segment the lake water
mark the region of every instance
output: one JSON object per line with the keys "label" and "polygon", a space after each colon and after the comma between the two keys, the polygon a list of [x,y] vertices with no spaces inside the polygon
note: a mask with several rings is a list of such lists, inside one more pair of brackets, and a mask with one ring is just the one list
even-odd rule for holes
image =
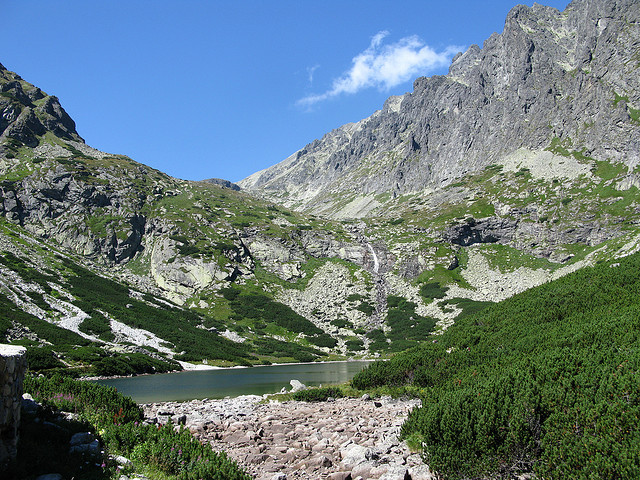
{"label": "lake water", "polygon": [[260,395],[267,393],[277,393],[284,387],[290,390],[290,380],[295,379],[308,386],[316,386],[343,383],[349,380],[371,362],[365,361],[336,362],[259,366],[248,368],[235,368],[191,371],[102,380],[96,382],[101,384],[114,387],[121,393],[130,397],[138,403],[149,403],[167,401],[182,401],[194,399],[232,397],[251,394]]}

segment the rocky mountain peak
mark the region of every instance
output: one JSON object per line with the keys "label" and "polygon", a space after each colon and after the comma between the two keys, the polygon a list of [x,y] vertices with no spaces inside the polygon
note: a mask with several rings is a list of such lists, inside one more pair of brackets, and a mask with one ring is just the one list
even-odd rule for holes
{"label": "rocky mountain peak", "polygon": [[464,176],[501,161],[519,149],[541,151],[558,141],[567,142],[590,158],[635,166],[640,158],[640,142],[639,127],[637,114],[640,103],[637,50],[640,34],[637,1],[578,0],[571,3],[563,12],[537,4],[532,7],[517,6],[508,13],[503,32],[490,35],[481,48],[475,44],[455,57],[447,75],[419,78],[414,83],[413,92],[389,99],[383,108],[366,119],[337,129],[308,145],[279,164],[257,173],[240,182],[240,186],[290,207],[339,218],[369,216],[378,212],[387,197],[438,190]]}
{"label": "rocky mountain peak", "polygon": [[62,107],[57,97],[47,95],[40,89],[26,82],[18,75],[9,71],[0,64],[0,145],[5,140],[10,138],[15,142],[31,147],[36,147],[39,143],[38,137],[50,132],[62,139],[83,142],[82,138],[77,134],[75,123]]}

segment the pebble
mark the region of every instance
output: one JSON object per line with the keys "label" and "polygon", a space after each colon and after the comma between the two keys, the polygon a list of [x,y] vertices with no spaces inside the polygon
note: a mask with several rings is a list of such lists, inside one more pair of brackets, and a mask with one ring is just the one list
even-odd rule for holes
{"label": "pebble", "polygon": [[304,480],[320,479],[343,480],[361,478],[376,480],[432,480],[436,478],[423,463],[419,454],[411,452],[405,443],[399,440],[400,428],[410,410],[419,405],[419,400],[394,399],[385,396],[371,401],[370,397],[337,399],[332,402],[311,403],[295,401],[262,403],[263,396],[243,396],[218,400],[195,400],[181,403],[173,402],[142,405],[148,423],[161,423],[168,412],[180,418],[195,437],[210,444],[214,450],[223,450],[257,480],[289,479]]}

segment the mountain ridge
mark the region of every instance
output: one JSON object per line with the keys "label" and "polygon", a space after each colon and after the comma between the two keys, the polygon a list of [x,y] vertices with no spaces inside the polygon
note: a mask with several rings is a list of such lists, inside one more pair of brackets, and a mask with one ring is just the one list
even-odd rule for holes
{"label": "mountain ridge", "polygon": [[[336,129],[295,153],[279,164],[256,173],[239,182],[240,186],[286,206],[338,218],[360,217],[381,214],[385,202],[380,196],[387,194],[396,197],[404,194],[436,190],[469,173],[475,173],[521,148],[539,151],[551,146],[554,140],[568,143],[588,157],[624,163],[633,169],[640,161],[637,111],[640,101],[636,71],[638,64],[635,47],[640,37],[637,6],[631,1],[579,1],[568,4],[564,12],[540,5],[515,7],[508,14],[502,35],[495,33],[486,40],[482,49],[475,45],[455,57],[446,76],[423,77],[415,80],[413,92],[389,99],[383,108],[368,118]],[[341,204],[344,199],[353,204],[353,212]],[[607,68],[607,62],[622,68]]]}

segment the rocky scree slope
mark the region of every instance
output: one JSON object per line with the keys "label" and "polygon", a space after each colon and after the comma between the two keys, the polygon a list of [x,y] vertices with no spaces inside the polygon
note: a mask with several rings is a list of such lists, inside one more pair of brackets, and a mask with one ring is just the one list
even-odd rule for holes
{"label": "rocky scree slope", "polygon": [[[342,126],[308,145],[279,164],[256,173],[239,183],[241,187],[289,207],[337,218],[382,215],[393,198],[408,194],[428,195],[471,173],[476,173],[493,164],[500,164],[516,151],[539,153],[559,142],[589,158],[621,164],[633,170],[640,162],[639,79],[640,8],[634,0],[574,0],[563,12],[537,4],[532,7],[518,5],[508,14],[502,34],[494,34],[484,42],[483,48],[474,45],[454,58],[447,75],[416,79],[413,92],[389,99],[381,110],[359,122]],[[563,158],[555,158],[548,167],[552,170]]]}

